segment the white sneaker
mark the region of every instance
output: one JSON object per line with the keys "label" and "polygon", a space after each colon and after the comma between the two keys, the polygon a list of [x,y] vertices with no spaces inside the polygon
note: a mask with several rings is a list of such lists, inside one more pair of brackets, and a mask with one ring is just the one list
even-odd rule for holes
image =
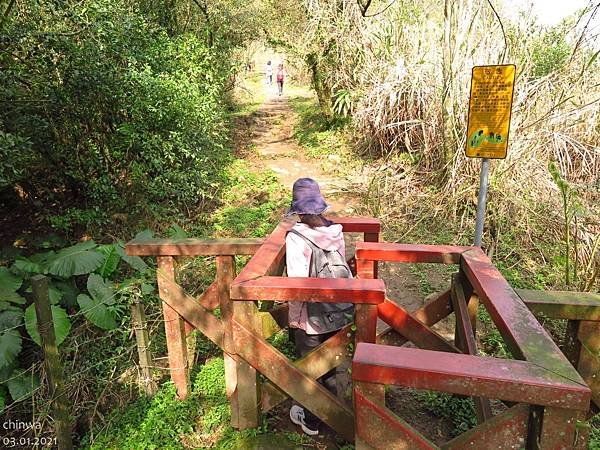
{"label": "white sneaker", "polygon": [[311,436],[315,436],[319,433],[318,429],[312,430],[306,426],[305,421],[305,413],[303,408],[297,405],[293,405],[290,409],[290,418],[293,423],[297,425],[300,425],[304,433]]}

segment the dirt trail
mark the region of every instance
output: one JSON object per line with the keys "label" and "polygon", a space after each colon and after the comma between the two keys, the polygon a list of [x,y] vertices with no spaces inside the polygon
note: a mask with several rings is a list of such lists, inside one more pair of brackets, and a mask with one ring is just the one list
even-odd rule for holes
{"label": "dirt trail", "polygon": [[[308,157],[304,148],[295,141],[293,135],[298,119],[289,102],[291,97],[285,94],[281,97],[277,96],[274,86],[263,85],[266,100],[253,115],[253,120],[249,124],[250,144],[254,148],[253,163],[261,169],[269,168],[276,173],[281,184],[291,191],[292,186],[295,180],[302,177],[309,177],[318,181],[326,201],[332,206],[327,215],[349,216],[358,215],[355,211],[360,209],[360,198],[350,196],[349,181],[336,173],[328,173],[322,168],[323,159]],[[385,280],[388,296],[401,306],[411,312],[423,305],[424,300],[420,290],[420,280],[407,265],[379,263],[379,276]],[[437,437],[440,443],[449,438],[451,426],[447,421],[441,421],[419,405],[415,405],[414,399],[408,390],[400,388],[391,388],[390,393],[389,406],[423,432]],[[274,411],[277,421],[276,428],[298,431],[296,426],[291,423],[287,417],[287,411],[291,403],[287,402]],[[317,439],[319,448],[337,448],[335,434],[330,429]],[[346,235],[346,244],[348,256],[353,255],[355,242],[363,239],[359,234]],[[448,339],[452,339],[453,323],[441,323],[434,328]],[[439,273],[431,272],[431,286],[438,291],[447,287],[445,280],[440,279]],[[328,155],[325,160],[330,164],[336,162],[336,155]],[[381,319],[378,324],[378,329],[386,328]]]}
{"label": "dirt trail", "polygon": [[[322,167],[322,160],[305,156],[305,149],[294,140],[293,133],[298,117],[291,107],[287,95],[277,96],[275,89],[264,85],[266,100],[255,114],[256,119],[252,128],[252,143],[255,149],[258,161],[255,162],[263,168],[268,168],[277,174],[282,185],[291,190],[294,181],[301,177],[309,177],[318,181],[324,196],[332,208],[327,212],[331,215],[346,216],[358,215],[355,212],[358,207],[359,198],[347,195],[349,181],[335,173],[326,173]],[[386,286],[390,297],[396,299],[400,305],[412,311],[418,308],[424,303],[419,291],[419,282],[406,265],[395,265],[380,263],[380,276],[386,280]],[[353,251],[353,243],[361,237],[357,235],[350,235],[347,239],[347,246],[350,257]],[[335,161],[335,154],[328,157]]]}
{"label": "dirt trail", "polygon": [[323,171],[320,160],[306,157],[303,148],[295,142],[292,136],[297,117],[288,102],[289,98],[285,95],[279,97],[266,85],[267,99],[257,113],[258,118],[254,132],[253,142],[262,166],[270,169],[277,174],[282,185],[290,189],[297,178],[306,177],[315,179],[321,187],[323,194],[332,207],[329,213],[336,215],[347,215],[354,211],[351,200],[340,195],[340,193],[347,184],[342,178],[329,175]]}

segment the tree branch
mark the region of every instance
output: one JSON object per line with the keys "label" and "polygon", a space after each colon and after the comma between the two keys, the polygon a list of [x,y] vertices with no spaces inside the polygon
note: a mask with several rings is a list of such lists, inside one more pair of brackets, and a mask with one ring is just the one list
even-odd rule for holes
{"label": "tree branch", "polygon": [[503,51],[500,63],[504,63],[508,49],[508,43],[504,27],[501,19],[498,13],[492,3],[491,0],[486,0],[493,11],[498,21],[503,35],[505,46],[504,51]]}

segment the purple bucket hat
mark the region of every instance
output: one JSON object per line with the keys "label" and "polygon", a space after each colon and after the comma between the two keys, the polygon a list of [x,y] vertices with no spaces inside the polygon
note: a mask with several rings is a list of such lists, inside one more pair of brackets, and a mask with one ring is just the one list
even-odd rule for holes
{"label": "purple bucket hat", "polygon": [[319,186],[317,182],[310,178],[300,178],[294,182],[292,194],[293,196],[290,209],[286,215],[299,214],[320,214],[327,210],[330,206],[325,201],[321,194]]}

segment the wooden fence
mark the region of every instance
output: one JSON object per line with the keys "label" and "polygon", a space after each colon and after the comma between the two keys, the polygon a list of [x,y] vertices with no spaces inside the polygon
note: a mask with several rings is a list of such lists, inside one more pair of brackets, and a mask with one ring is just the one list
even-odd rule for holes
{"label": "wooden fence", "polygon": [[[159,293],[163,303],[171,377],[181,398],[188,395],[189,375],[186,335],[196,328],[223,350],[227,393],[231,407],[232,426],[241,429],[258,426],[262,415],[289,397],[306,407],[347,440],[356,442],[357,448],[439,448],[421,434],[385,407],[384,385],[389,384],[432,390],[474,397],[479,425],[440,447],[447,449],[476,448],[585,448],[587,440],[586,428],[579,427],[590,407],[591,392],[586,382],[594,388],[594,401],[598,403],[598,327],[600,304],[588,305],[580,299],[576,306],[547,306],[548,296],[519,291],[533,312],[570,319],[569,336],[578,336],[565,357],[517,294],[479,248],[379,243],[380,223],[373,218],[336,218],[346,232],[363,232],[365,241],[356,244],[356,279],[284,278],[286,233],[295,223],[286,219],[265,239],[199,240],[195,239],[131,241],[126,248],[128,255],[157,256]],[[287,303],[292,301],[351,302],[356,305],[355,334],[349,325],[300,360],[292,361],[268,343],[267,338],[287,324]],[[455,264],[458,269],[448,290],[439,294],[412,314],[386,297],[384,281],[377,279],[377,262]],[[215,256],[217,269],[215,282],[198,298],[190,297],[175,281],[175,256]],[[515,359],[502,359],[479,356],[475,336],[479,301],[486,308]],[[326,390],[316,379],[350,358],[348,343],[357,344],[352,366],[354,409]],[[456,317],[455,340],[450,343],[431,326],[453,313]],[[506,412],[492,417],[489,399],[499,399],[511,406]],[[236,255],[253,255],[236,277]],[[377,333],[377,318],[388,325]],[[419,348],[398,347],[409,340]],[[570,363],[580,368],[581,376]],[[219,307],[219,317],[212,312]]]}

